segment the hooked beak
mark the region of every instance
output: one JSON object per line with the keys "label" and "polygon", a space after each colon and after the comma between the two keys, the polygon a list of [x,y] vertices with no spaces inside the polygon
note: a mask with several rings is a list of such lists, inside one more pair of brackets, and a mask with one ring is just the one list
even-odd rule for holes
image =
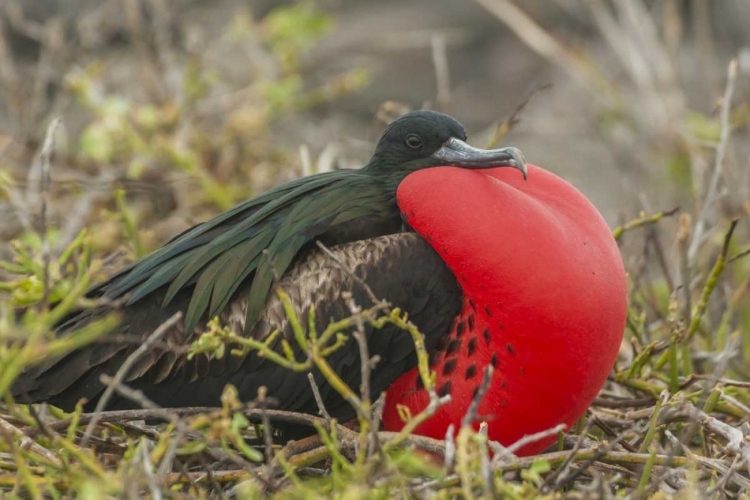
{"label": "hooked beak", "polygon": [[445,142],[441,148],[434,153],[433,157],[445,162],[448,165],[471,169],[481,169],[501,167],[507,166],[515,168],[521,171],[525,181],[527,176],[527,169],[526,162],[520,150],[513,147],[489,150],[485,150],[473,147],[464,142],[459,139],[452,137]]}

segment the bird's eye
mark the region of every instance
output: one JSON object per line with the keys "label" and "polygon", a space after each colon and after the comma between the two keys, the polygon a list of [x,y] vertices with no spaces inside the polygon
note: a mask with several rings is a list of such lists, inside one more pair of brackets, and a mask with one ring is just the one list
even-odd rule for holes
{"label": "bird's eye", "polygon": [[422,140],[419,135],[413,134],[409,134],[406,138],[405,142],[408,147],[413,149],[417,149],[421,147],[422,145]]}

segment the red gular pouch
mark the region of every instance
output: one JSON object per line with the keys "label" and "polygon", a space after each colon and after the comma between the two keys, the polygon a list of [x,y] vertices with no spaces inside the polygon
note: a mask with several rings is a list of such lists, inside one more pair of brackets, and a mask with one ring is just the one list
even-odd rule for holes
{"label": "red gular pouch", "polygon": [[[420,170],[406,177],[397,190],[397,202],[409,225],[431,245],[455,275],[464,293],[463,311],[455,321],[445,348],[440,352],[431,368],[437,372],[437,392],[450,395],[452,400],[416,429],[417,434],[443,439],[450,424],[458,428],[482,380],[484,368],[489,364],[495,365],[491,383],[477,411],[477,420],[488,422],[488,438],[509,446],[524,436],[565,424],[568,428],[582,416],[603,385],[616,359],[625,326],[627,305],[626,276],[620,252],[603,217],[583,194],[559,177],[539,167],[528,164],[527,182],[515,170],[504,168],[481,170],[441,167]],[[385,430],[398,431],[404,426],[396,407],[406,405],[414,415],[426,407],[429,399],[415,369],[398,378],[387,391],[383,420]],[[521,456],[541,452],[556,440],[556,435],[521,448]]]}

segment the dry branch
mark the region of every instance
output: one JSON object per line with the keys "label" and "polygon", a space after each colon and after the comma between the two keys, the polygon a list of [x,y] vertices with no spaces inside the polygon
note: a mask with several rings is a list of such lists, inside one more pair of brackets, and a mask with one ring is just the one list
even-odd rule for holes
{"label": "dry branch", "polygon": [[98,420],[96,415],[104,409],[118,386],[124,381],[133,365],[138,361],[138,359],[150,349],[154,343],[158,342],[164,334],[168,332],[182,317],[182,312],[178,312],[160,325],[154,332],[150,334],[144,342],[134,351],[128,357],[119,368],[112,381],[107,387],[97,403],[93,413],[94,415],[87,428],[82,441],[82,446],[85,446]]}

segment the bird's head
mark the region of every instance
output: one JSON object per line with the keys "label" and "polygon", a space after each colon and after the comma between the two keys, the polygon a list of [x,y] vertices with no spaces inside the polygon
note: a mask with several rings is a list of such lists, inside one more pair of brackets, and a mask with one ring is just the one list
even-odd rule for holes
{"label": "bird's head", "polygon": [[387,127],[379,141],[372,159],[368,165],[369,169],[385,173],[397,172],[406,174],[424,168],[439,166],[452,166],[473,169],[483,169],[501,167],[512,167],[521,170],[525,179],[527,172],[526,163],[519,149],[511,147],[486,151],[466,144],[467,134],[462,124],[450,116],[434,111],[416,111],[407,114],[396,120]]}

